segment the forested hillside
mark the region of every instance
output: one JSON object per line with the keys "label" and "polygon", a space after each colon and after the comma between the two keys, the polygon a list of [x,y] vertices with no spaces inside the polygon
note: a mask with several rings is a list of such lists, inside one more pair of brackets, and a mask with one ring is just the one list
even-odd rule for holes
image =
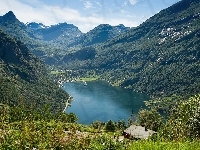
{"label": "forested hillside", "polygon": [[74,46],[75,47],[79,46],[80,47],[91,46],[95,44],[98,44],[106,42],[106,41],[111,39],[116,36],[126,31],[128,31],[129,27],[126,27],[122,24],[121,24],[117,26],[112,26],[108,24],[101,24],[88,32],[84,34],[79,37],[75,38],[68,43],[70,44],[67,44],[67,48],[68,46],[69,48]]}
{"label": "forested hillside", "polygon": [[[0,16],[0,28],[4,30],[7,34],[23,42],[29,48],[32,53],[38,57],[42,58],[47,64],[51,64],[56,62],[58,56],[56,55],[58,50],[60,49],[58,45],[58,47],[53,46],[53,44],[41,40],[35,36],[33,31],[23,23],[18,20],[12,11],[7,12],[4,16]],[[52,53],[54,57],[52,57]]]}
{"label": "forested hillside", "polygon": [[47,72],[43,63],[37,58],[30,53],[28,48],[21,42],[9,36],[0,29],[0,103],[6,104],[10,106],[14,106],[24,104],[28,107],[32,107],[36,109],[40,109],[44,107],[44,106],[48,106],[52,111],[60,111],[64,109],[66,100],[68,99],[68,94],[59,88],[56,84],[49,80],[47,76]]}
{"label": "forested hillside", "polygon": [[[0,149],[12,150],[21,149],[61,149],[78,150],[82,149],[95,150],[109,149],[116,150],[153,149],[157,150],[164,149],[185,150],[192,149],[199,150],[200,144],[200,47],[200,0],[183,0],[164,10],[152,17],[137,27],[129,29],[121,25],[113,27],[109,25],[101,25],[83,35],[75,26],[65,23],[49,27],[36,23],[22,24],[11,11],[0,18]],[[63,110],[69,99],[69,95],[56,84],[49,79],[48,71],[42,61],[34,55],[40,56],[47,64],[52,65],[51,68],[61,68],[62,71],[52,71],[52,75],[58,78],[66,73],[66,78],[80,78],[79,81],[95,79],[107,80],[111,84],[137,91],[146,93],[154,98],[145,102],[146,109],[141,109],[138,114],[134,114],[133,109],[129,117],[114,123],[111,119],[107,122],[95,121],[89,125],[78,124],[76,115],[72,113],[65,113]],[[83,104],[90,104],[93,100],[86,96],[81,97],[83,103],[79,103],[84,114],[88,116]],[[113,109],[112,104],[108,104],[110,111],[114,111],[116,116],[120,113],[119,109]],[[154,135],[148,135],[151,129]],[[101,98],[108,95],[102,95],[98,93]],[[84,87],[88,86],[85,81]],[[140,128],[140,130],[133,131],[137,128]],[[67,30],[70,28],[74,30]]]}
{"label": "forested hillside", "polygon": [[117,26],[113,26],[106,24],[100,25],[87,33],[83,34],[78,28],[72,24],[63,23],[55,24],[57,25],[46,26],[40,23],[33,22],[25,24],[19,21],[11,10],[3,16],[0,16],[0,26],[8,35],[12,36],[26,44],[32,53],[43,60],[48,65],[58,65],[61,60],[62,62],[62,57],[66,55],[66,53],[79,50],[86,46],[90,46],[96,44],[102,43],[128,30],[129,28],[121,24]]}
{"label": "forested hillside", "polygon": [[95,56],[90,59],[79,60],[81,59],[66,61],[67,56],[64,57],[66,67],[76,70],[92,71],[100,75],[102,79],[105,79],[113,84],[118,85],[137,91],[146,93],[152,96],[168,96],[174,94],[179,94],[185,96],[191,95],[199,93],[200,89],[200,36],[200,1],[196,0],[183,0],[162,11],[150,18],[139,26],[128,31],[102,44],[95,47]]}

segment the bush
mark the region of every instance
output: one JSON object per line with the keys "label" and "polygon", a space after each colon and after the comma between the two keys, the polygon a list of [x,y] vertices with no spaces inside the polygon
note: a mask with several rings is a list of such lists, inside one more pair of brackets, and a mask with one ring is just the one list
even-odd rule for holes
{"label": "bush", "polygon": [[162,133],[165,136],[163,137],[167,137],[171,139],[188,138],[199,138],[200,136],[200,95],[195,95],[197,96],[192,97],[187,101],[180,102],[180,103],[178,106],[178,108],[171,109],[171,113],[168,120],[167,121],[163,130]]}
{"label": "bush", "polygon": [[158,131],[158,130],[163,124],[163,118],[155,109],[149,110],[144,109],[142,110],[138,113],[138,123],[142,126],[144,126],[149,129],[156,131]]}
{"label": "bush", "polygon": [[115,131],[115,125],[110,119],[106,124],[105,129],[108,131],[113,131],[111,132]]}

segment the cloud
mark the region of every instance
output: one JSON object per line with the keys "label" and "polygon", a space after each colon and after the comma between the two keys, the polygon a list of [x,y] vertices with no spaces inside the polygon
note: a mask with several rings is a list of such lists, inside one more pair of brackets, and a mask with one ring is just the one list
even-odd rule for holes
{"label": "cloud", "polygon": [[12,10],[16,16],[19,20],[25,23],[30,22],[37,22],[42,23],[45,25],[53,25],[59,23],[66,22],[70,24],[74,24],[76,26],[83,32],[87,32],[100,24],[104,24],[107,23],[113,25],[123,24],[126,26],[131,26],[129,27],[137,26],[139,23],[132,21],[128,18],[127,19],[123,18],[124,19],[116,18],[117,19],[111,18],[113,19],[103,17],[102,14],[98,14],[94,15],[94,13],[92,14],[84,15],[80,12],[77,10],[66,7],[45,5],[45,4],[38,0],[27,1],[23,0],[7,0],[2,2],[1,1],[0,15],[3,15],[9,11]]}
{"label": "cloud", "polygon": [[97,18],[89,16],[82,16],[80,12],[74,9],[68,8],[67,7],[51,6],[46,5],[38,0],[33,0],[30,2],[25,2],[21,0],[16,0],[12,1],[10,0],[6,0],[8,1],[1,2],[1,7],[5,9],[0,9],[0,15],[3,15],[9,11],[12,10],[16,16],[19,20],[25,23],[30,22],[38,22],[42,23],[46,25],[51,25],[63,22],[71,23],[76,25],[76,27],[80,25],[80,29],[84,32],[86,32],[86,30],[83,25],[90,24],[96,24],[101,22],[97,19]]}
{"label": "cloud", "polygon": [[102,4],[98,3],[100,2],[95,1],[95,2],[98,6],[102,7]]}
{"label": "cloud", "polygon": [[125,26],[130,27],[135,27],[139,25],[139,22],[131,21],[127,19],[121,19],[117,18],[119,19],[109,19],[107,20],[108,24],[113,25],[111,26],[115,26],[123,23]]}
{"label": "cloud", "polygon": [[84,4],[85,8],[83,9],[87,10],[91,8],[93,8],[93,6],[91,2],[90,1],[86,1]]}
{"label": "cloud", "polygon": [[129,2],[131,5],[135,5],[137,2],[137,0],[129,0]]}
{"label": "cloud", "polygon": [[127,6],[128,3],[127,2],[123,2],[125,3],[121,6]]}

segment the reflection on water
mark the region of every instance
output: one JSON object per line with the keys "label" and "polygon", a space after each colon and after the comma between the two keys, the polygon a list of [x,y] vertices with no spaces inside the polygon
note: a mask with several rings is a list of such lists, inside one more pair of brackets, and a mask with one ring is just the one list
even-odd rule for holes
{"label": "reflection on water", "polygon": [[110,86],[107,82],[99,81],[93,81],[87,83],[87,86],[84,86],[83,83],[79,82],[66,83],[64,87],[64,88],[69,94],[73,96],[74,100],[71,107],[67,108],[67,113],[72,112],[73,112],[77,115],[79,119],[79,123],[85,124],[89,124],[93,122],[94,121],[99,120],[105,122],[109,120],[117,121],[120,120],[124,119],[125,121],[130,117],[131,113],[137,114],[137,113],[141,107],[145,107],[144,106],[143,100],[148,100],[149,98],[148,96],[140,93],[132,92],[128,90],[118,87],[114,87]]}

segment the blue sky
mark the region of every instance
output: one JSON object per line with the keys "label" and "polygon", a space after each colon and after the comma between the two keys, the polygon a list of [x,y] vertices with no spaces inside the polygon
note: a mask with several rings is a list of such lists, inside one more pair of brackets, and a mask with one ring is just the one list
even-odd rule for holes
{"label": "blue sky", "polygon": [[100,24],[107,24],[114,25],[123,24],[129,27],[135,27],[137,26],[153,15],[157,13],[161,10],[166,8],[181,0],[0,0],[0,15],[3,15],[10,10],[14,12],[16,16],[20,21],[25,23],[30,22],[38,22],[42,23],[46,25],[53,25],[59,23],[65,22],[76,25],[82,32],[87,32],[95,27]]}

